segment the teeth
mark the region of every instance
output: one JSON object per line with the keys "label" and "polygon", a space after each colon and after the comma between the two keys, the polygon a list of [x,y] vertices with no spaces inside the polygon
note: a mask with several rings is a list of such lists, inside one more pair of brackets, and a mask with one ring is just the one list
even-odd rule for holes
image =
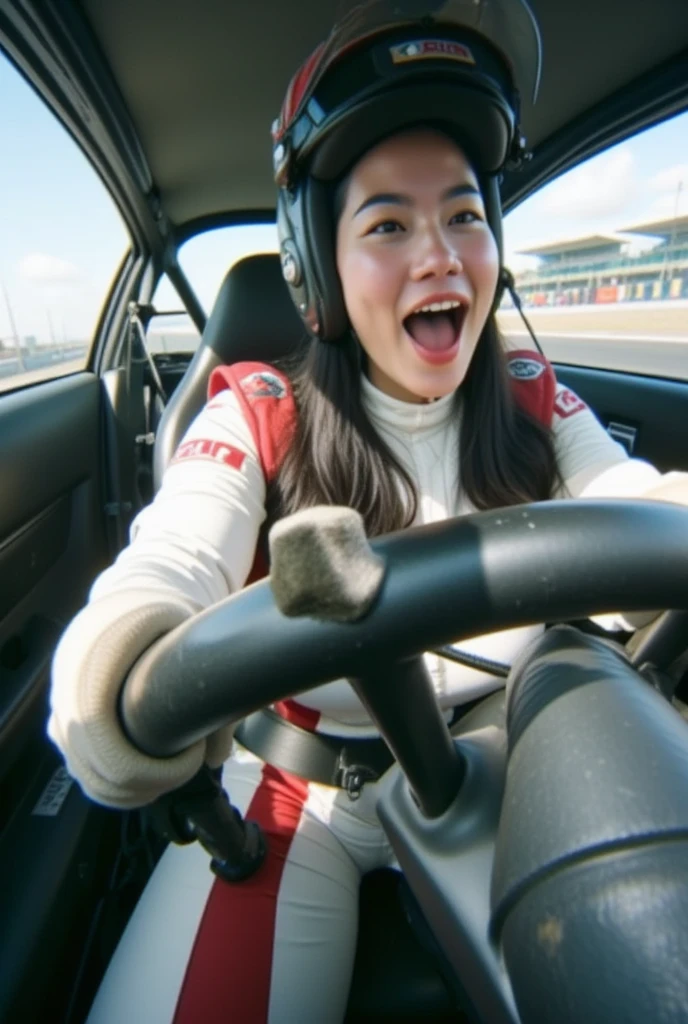
{"label": "teeth", "polygon": [[429,312],[439,312],[462,307],[460,301],[450,300],[445,300],[447,301],[438,302],[425,305],[415,310],[416,313]]}

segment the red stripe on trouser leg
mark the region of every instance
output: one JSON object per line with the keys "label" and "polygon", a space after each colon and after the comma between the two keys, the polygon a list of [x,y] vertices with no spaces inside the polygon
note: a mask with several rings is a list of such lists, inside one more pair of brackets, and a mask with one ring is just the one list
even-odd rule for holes
{"label": "red stripe on trouser leg", "polygon": [[320,719],[320,712],[307,707],[292,700],[287,700],[276,703],[274,707],[275,712],[291,723],[309,731],[315,731]]}
{"label": "red stripe on trouser leg", "polygon": [[[277,900],[284,867],[308,793],[308,783],[265,764],[260,784],[246,813],[246,818],[257,821],[264,830],[268,846],[266,861],[255,875],[235,886],[218,880],[214,882],[198,931],[175,1013],[173,1024],[227,1024],[230,1020],[248,1024],[266,1024],[268,1017]],[[169,918],[173,928],[173,907]]]}

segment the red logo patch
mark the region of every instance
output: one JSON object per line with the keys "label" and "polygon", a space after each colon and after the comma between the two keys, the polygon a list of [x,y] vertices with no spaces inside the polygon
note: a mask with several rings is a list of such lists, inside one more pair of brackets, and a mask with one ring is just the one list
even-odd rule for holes
{"label": "red logo patch", "polygon": [[568,389],[564,389],[557,394],[554,404],[554,411],[562,418],[567,418],[586,409],[585,403],[576,395]]}
{"label": "red logo patch", "polygon": [[442,39],[416,39],[389,48],[393,64],[405,63],[414,61],[439,58],[452,60],[475,65],[475,60],[469,48],[460,43]]}
{"label": "red logo patch", "polygon": [[264,371],[262,372],[254,372],[241,380],[241,386],[243,391],[247,398],[271,398],[281,399],[285,398],[287,394],[287,388],[281,379],[276,374]]}
{"label": "red logo patch", "polygon": [[245,453],[225,443],[206,439],[199,439],[186,442],[179,446],[171,462],[175,463],[187,459],[205,459],[220,462],[237,470],[241,469],[246,457]]}

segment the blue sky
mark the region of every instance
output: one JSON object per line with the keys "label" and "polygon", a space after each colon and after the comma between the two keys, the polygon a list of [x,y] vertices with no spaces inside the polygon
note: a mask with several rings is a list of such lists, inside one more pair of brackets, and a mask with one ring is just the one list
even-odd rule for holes
{"label": "blue sky", "polygon": [[[11,337],[10,309],[19,336],[33,335],[41,342],[89,339],[102,302],[127,245],[127,232],[104,187],[71,139],[7,60],[0,53],[0,135],[4,142],[0,166],[0,340]],[[534,262],[515,255],[519,249],[546,241],[620,229],[647,219],[673,215],[678,200],[678,213],[688,213],[688,112],[614,148],[548,186],[505,220],[505,245],[509,262],[516,269]],[[241,254],[275,246],[275,229],[267,227],[220,230],[190,241],[181,254],[182,263],[207,309],[227,268]],[[161,289],[160,302],[174,302],[173,296]]]}

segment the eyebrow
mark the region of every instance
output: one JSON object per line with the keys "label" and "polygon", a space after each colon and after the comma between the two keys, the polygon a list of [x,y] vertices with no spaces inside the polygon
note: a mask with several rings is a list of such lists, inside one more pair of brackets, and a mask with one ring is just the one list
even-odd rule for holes
{"label": "eyebrow", "polygon": [[[413,201],[409,196],[398,193],[379,193],[371,196],[362,203],[353,215],[355,217],[366,209],[374,205],[399,205],[408,207],[413,205]],[[474,184],[464,183],[450,188],[443,193],[440,201],[444,202],[462,195],[470,194],[480,196],[480,191]]]}

